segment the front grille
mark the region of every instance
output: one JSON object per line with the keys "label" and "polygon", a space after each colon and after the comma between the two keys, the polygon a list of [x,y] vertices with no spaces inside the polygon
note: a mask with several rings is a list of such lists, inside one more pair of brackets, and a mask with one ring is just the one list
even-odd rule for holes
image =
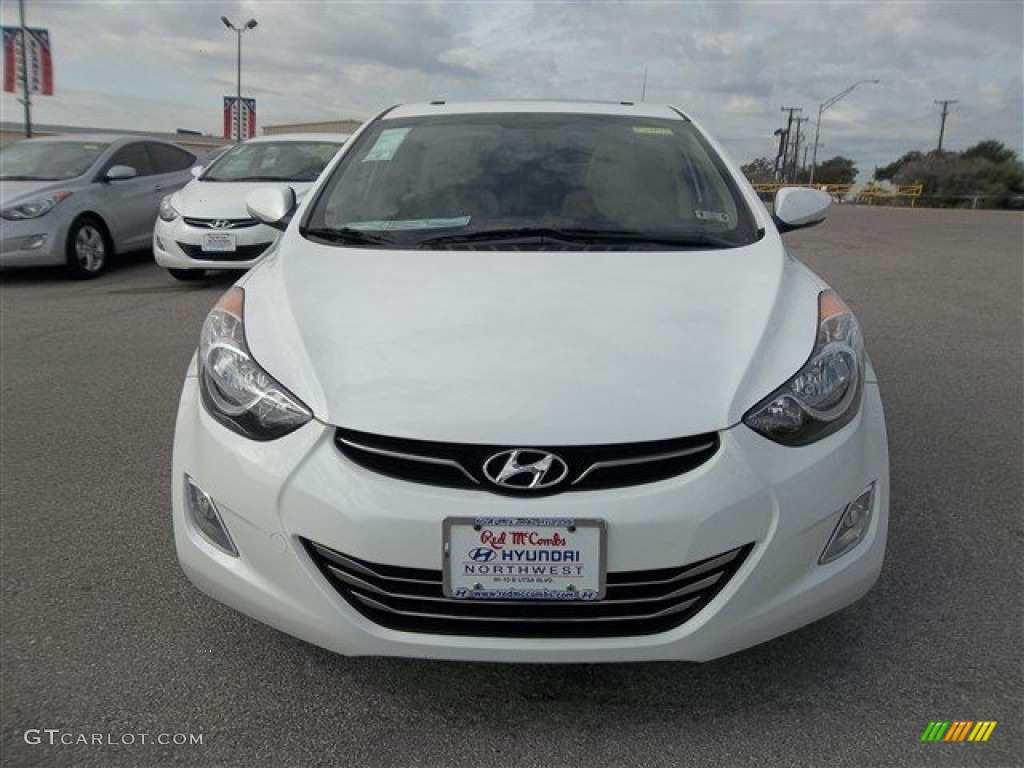
{"label": "front grille", "polygon": [[256,219],[251,218],[235,219],[203,219],[199,218],[183,217],[184,223],[195,227],[219,230],[232,230],[252,227],[257,226],[260,222]]}
{"label": "front grille", "polygon": [[203,251],[202,246],[177,242],[177,244],[187,256],[195,260],[204,261],[246,261],[254,259],[261,255],[272,243],[266,243],[237,246],[235,251],[213,251],[209,252]]}
{"label": "front grille", "polygon": [[721,445],[717,433],[708,433],[684,438],[633,443],[574,446],[530,446],[530,452],[553,453],[565,462],[568,470],[563,481],[540,490],[522,487],[504,488],[489,480],[483,469],[488,459],[510,448],[506,445],[462,444],[396,438],[339,428],[335,431],[335,445],[346,457],[360,466],[385,475],[412,482],[520,496],[534,496],[570,491],[596,490],[631,486],[667,479],[695,469],[713,456]]}
{"label": "front grille", "polygon": [[752,550],[752,543],[695,563],[672,568],[607,573],[605,599],[596,602],[490,601],[458,600],[444,597],[441,571],[376,564],[358,559],[302,538],[305,549],[328,581],[355,610],[374,623],[393,630],[430,634],[522,638],[618,637],[657,634],[680,626],[706,606],[730,580]]}

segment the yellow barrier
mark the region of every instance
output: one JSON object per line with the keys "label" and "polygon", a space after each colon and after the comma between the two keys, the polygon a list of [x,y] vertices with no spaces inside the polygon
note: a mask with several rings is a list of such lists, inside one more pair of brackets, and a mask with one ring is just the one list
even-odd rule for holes
{"label": "yellow barrier", "polygon": [[[904,198],[909,199],[912,208],[923,191],[923,184],[903,185],[895,187],[886,187],[872,183],[857,194],[855,201],[859,203],[865,202],[869,204],[876,200],[884,201]],[[756,192],[760,195],[770,195],[785,187],[798,187],[819,189],[828,193],[838,202],[844,199],[854,188],[854,184],[831,184],[823,185],[773,183],[756,183],[752,185]]]}
{"label": "yellow barrier", "polygon": [[759,195],[764,195],[773,194],[783,187],[791,187],[812,188],[827,192],[837,201],[843,199],[853,188],[854,184],[827,184],[823,185],[801,184],[791,184],[774,182],[772,183],[756,183],[752,185]]}
{"label": "yellow barrier", "polygon": [[857,201],[872,204],[875,200],[888,201],[904,198],[909,199],[911,207],[915,206],[917,198],[921,196],[923,189],[923,182],[911,185],[902,185],[894,187],[885,187],[872,183],[858,194]]}

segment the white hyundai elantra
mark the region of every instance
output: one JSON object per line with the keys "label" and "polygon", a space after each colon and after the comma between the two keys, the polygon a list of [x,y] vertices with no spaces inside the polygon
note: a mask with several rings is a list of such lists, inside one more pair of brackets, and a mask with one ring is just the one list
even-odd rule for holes
{"label": "white hyundai elantra", "polygon": [[782,189],[770,215],[741,174],[692,120],[677,109],[638,104],[515,103],[421,104],[390,109],[361,127],[299,206],[290,190],[264,189],[249,195],[250,214],[284,231],[268,256],[224,295],[207,317],[179,402],[173,464],[173,514],[178,558],[191,581],[213,597],[276,628],[343,654],[518,662],[709,660],[756,644],[832,613],[865,595],[880,574],[886,542],[890,473],[880,391],[855,317],[839,295],[787,253],[778,232],[822,221],[830,201],[815,189]]}
{"label": "white hyundai elantra", "polygon": [[347,138],[347,134],[298,134],[265,135],[235,145],[218,156],[208,166],[195,169],[195,178],[178,191],[162,198],[153,232],[152,243],[156,262],[178,280],[191,281],[203,278],[207,270],[250,268],[270,246],[278,232],[248,215],[245,203],[247,195],[255,189],[271,185],[280,187],[289,186],[299,197],[307,191]]}

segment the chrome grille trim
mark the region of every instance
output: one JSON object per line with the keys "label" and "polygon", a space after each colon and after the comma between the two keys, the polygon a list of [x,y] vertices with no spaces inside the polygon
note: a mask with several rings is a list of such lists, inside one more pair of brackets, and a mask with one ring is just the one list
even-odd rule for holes
{"label": "chrome grille trim", "polygon": [[684,574],[680,574],[671,578],[658,581],[649,581],[633,583],[623,583],[615,585],[617,586],[643,586],[655,584],[669,584],[687,578],[691,578],[727,565],[738,556],[739,550],[735,550],[707,561],[702,565],[696,566],[689,570]]}
{"label": "chrome grille trim", "polygon": [[699,453],[716,447],[714,441],[707,441],[706,443],[690,448],[678,451],[654,455],[617,460],[597,462],[592,464],[572,482],[572,486],[580,483],[589,475],[595,471],[617,467],[632,466],[647,463],[670,460],[676,458],[681,458]]}
{"label": "chrome grille trim", "polygon": [[[255,226],[260,223],[258,220],[250,218],[240,219],[229,219],[225,218],[217,219],[208,219],[189,217],[183,217],[183,222],[191,226],[209,229],[225,231],[246,228]],[[222,226],[215,226],[219,222],[227,222]]]}
{"label": "chrome grille trim", "polygon": [[[706,433],[686,437],[633,443],[555,446],[544,445],[516,446],[497,444],[453,443],[380,435],[336,426],[334,444],[344,457],[362,468],[404,481],[436,486],[482,491],[525,498],[568,492],[578,492],[627,487],[666,480],[689,472],[712,458],[719,450],[720,440],[718,433]],[[565,470],[563,479],[537,487],[500,483],[488,474],[487,463],[502,454],[513,454],[518,450],[552,455]]]}
{"label": "chrome grille trim", "polygon": [[447,466],[458,470],[472,482],[479,485],[479,481],[474,477],[460,464],[453,460],[420,455],[386,450],[365,445],[338,436],[337,442],[354,449],[382,456],[437,465]]}
{"label": "chrome grille trim", "polygon": [[[365,604],[370,605],[376,609],[400,616],[430,619],[444,620],[450,618],[443,614],[435,614],[397,610],[363,595],[355,595],[355,597]],[[572,617],[559,617],[537,618],[531,620],[548,623],[553,622],[598,622],[621,621],[620,617],[607,616],[594,618]],[[699,598],[693,598],[685,603],[656,612],[632,617],[641,620],[646,620],[666,617],[682,611],[690,607]],[[481,617],[475,620],[491,623],[506,622],[518,622],[522,620],[514,617]]]}
{"label": "chrome grille trim", "polygon": [[393,630],[429,634],[506,637],[606,637],[656,634],[678,627],[701,610],[720,592],[741,566],[754,546],[750,543],[709,558],[682,566],[639,571],[609,572],[606,577],[606,598],[599,601],[482,601],[454,599],[444,596],[442,571],[371,563],[306,539],[301,539],[307,553],[323,576],[349,605],[376,624]]}

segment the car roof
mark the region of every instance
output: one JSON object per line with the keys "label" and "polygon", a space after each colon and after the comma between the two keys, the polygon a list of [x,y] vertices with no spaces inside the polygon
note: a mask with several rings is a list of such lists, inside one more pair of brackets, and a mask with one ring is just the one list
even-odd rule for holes
{"label": "car roof", "polygon": [[84,142],[111,143],[122,140],[156,140],[151,137],[129,134],[107,133],[69,133],[28,138],[19,140],[33,143],[56,142],[74,142],[79,143]]}
{"label": "car roof", "polygon": [[568,113],[627,116],[645,118],[678,119],[689,120],[684,114],[669,106],[624,101],[618,102],[536,100],[478,101],[456,102],[438,101],[397,106],[383,115],[384,120],[435,115],[501,113]]}
{"label": "car roof", "polygon": [[323,142],[344,143],[352,135],[344,133],[328,133],[296,133],[274,134],[251,138],[242,143],[248,144],[253,143],[280,142]]}

